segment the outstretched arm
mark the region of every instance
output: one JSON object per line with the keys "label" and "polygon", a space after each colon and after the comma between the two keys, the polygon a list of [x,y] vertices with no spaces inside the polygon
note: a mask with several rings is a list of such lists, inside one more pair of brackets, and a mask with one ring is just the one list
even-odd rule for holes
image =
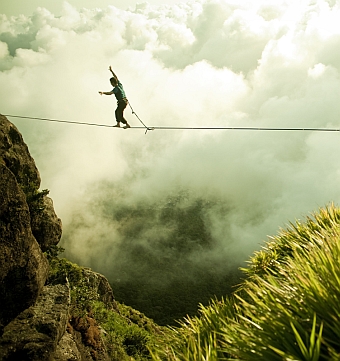
{"label": "outstretched arm", "polygon": [[109,69],[113,76],[117,81],[118,83],[118,78],[116,74],[114,73],[111,66],[109,66]]}
{"label": "outstretched arm", "polygon": [[109,95],[113,94],[113,91],[107,92],[105,92],[99,91],[100,96],[101,95],[105,94],[103,95]]}

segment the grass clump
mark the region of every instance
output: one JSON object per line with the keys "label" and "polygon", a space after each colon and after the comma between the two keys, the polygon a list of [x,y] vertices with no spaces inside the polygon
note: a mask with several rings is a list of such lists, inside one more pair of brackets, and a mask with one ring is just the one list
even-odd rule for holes
{"label": "grass clump", "polygon": [[[138,312],[124,305],[117,303],[119,312],[114,312],[105,308],[101,302],[96,302],[93,306],[93,315],[101,326],[105,331],[105,335],[108,353],[113,361],[138,360],[138,361],[151,359],[151,357],[149,349],[154,347],[154,345],[157,335],[161,333],[160,328],[154,324],[151,320]],[[131,320],[127,315],[135,314],[142,315],[144,327],[142,327]]]}
{"label": "grass clump", "polygon": [[158,351],[153,354],[153,360],[213,361],[218,360],[245,360],[284,361],[302,360],[306,361],[329,360],[340,360],[340,210],[334,204],[307,218],[305,223],[297,222],[271,239],[261,251],[255,253],[249,262],[249,267],[245,270],[246,278],[239,288],[230,298],[214,301],[207,307],[201,306],[199,316],[185,319],[178,328],[172,328],[167,340],[161,343]]}
{"label": "grass clump", "polygon": [[30,212],[33,213],[38,213],[43,211],[45,207],[44,202],[44,197],[45,197],[49,194],[49,190],[47,189],[43,189],[40,192],[32,182],[27,183],[29,184],[23,185],[21,187],[26,196],[26,201],[29,207]]}

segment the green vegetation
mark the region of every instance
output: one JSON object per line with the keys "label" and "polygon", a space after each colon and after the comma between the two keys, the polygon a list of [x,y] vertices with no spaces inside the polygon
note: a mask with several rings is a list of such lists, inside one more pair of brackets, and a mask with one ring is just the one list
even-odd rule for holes
{"label": "green vegetation", "polygon": [[[321,209],[302,222],[297,221],[268,241],[260,251],[254,253],[243,272],[242,283],[231,294],[226,281],[224,285],[224,294],[229,296],[214,298],[207,306],[205,299],[201,297],[198,313],[196,309],[176,326],[172,325],[161,330],[149,320],[144,323],[144,315],[119,304],[119,312],[107,310],[101,303],[87,295],[92,313],[107,333],[110,354],[113,360],[127,360],[130,356],[136,360],[151,359],[158,361],[206,361],[229,360],[299,361],[340,360],[340,209],[331,205],[325,209]],[[153,309],[162,321],[174,316],[174,309],[185,312],[191,302],[196,302],[199,296],[211,294],[211,288],[203,288],[209,279],[214,283],[214,271],[210,275],[206,265],[189,264],[190,270],[186,273],[188,262],[197,246],[206,251],[213,246],[213,241],[207,230],[203,208],[208,206],[198,202],[185,204],[179,201],[162,208],[146,210],[137,205],[132,217],[130,209],[117,208],[113,214],[124,237],[117,251],[118,256],[129,255],[114,262],[117,274],[124,274],[125,266],[134,265],[129,278],[113,282],[114,292],[120,291],[120,299],[138,309]],[[161,230],[168,229],[167,233],[158,232],[160,238],[154,238],[150,248],[144,229],[151,229],[152,225]],[[200,231],[196,232],[194,227],[181,238],[186,220],[191,227],[195,222]],[[224,283],[217,281],[221,296]],[[198,283],[197,278],[202,278],[205,283]],[[80,309],[88,309],[88,305],[83,304]],[[204,279],[204,271],[210,277]],[[197,292],[190,293],[196,286]],[[190,276],[195,271],[196,278]],[[239,282],[238,276],[233,283]]]}
{"label": "green vegetation", "polygon": [[159,327],[141,313],[127,306],[118,303],[118,308],[119,312],[113,312],[105,308],[103,303],[97,302],[93,304],[93,313],[94,317],[105,331],[106,335],[107,347],[109,354],[113,360],[121,361],[126,360],[132,360],[131,357],[135,360],[147,360],[151,359],[149,348],[154,346],[156,340],[162,333]]}
{"label": "green vegetation", "polygon": [[88,281],[84,273],[85,269],[65,259],[60,259],[55,257],[50,260],[50,271],[48,281],[49,284],[62,284],[69,283],[71,296],[71,311],[69,324],[69,328],[80,332],[82,335],[83,342],[95,352],[101,347],[100,339],[99,335],[104,333],[105,343],[105,347],[112,361],[137,361],[150,360],[151,357],[149,349],[154,347],[155,342],[163,333],[162,329],[143,314],[129,307],[117,302],[111,306],[106,305],[100,301],[100,297]]}
{"label": "green vegetation", "polygon": [[310,217],[303,223],[297,222],[271,239],[261,251],[255,253],[249,262],[249,267],[244,270],[246,278],[239,288],[230,298],[211,301],[209,306],[200,306],[199,315],[195,317],[188,317],[177,327],[169,328],[169,334],[158,345],[153,355],[154,360],[190,361],[241,360],[287,361],[300,360],[310,361],[325,360],[340,360],[340,210],[331,205]]}
{"label": "green vegetation", "polygon": [[46,189],[40,191],[34,187],[35,186],[31,183],[27,186],[22,186],[22,188],[26,196],[26,200],[30,210],[30,213],[38,213],[43,211],[45,207],[44,202],[44,197],[48,195],[50,190]]}
{"label": "green vegetation", "polygon": [[60,254],[64,252],[66,250],[62,247],[60,247],[56,245],[51,245],[45,252],[45,254],[48,260],[51,261],[55,258],[57,258]]}
{"label": "green vegetation", "polygon": [[78,316],[82,317],[86,315],[91,307],[93,302],[98,300],[98,295],[88,282],[83,272],[83,268],[65,259],[53,258],[49,260],[50,266],[48,281],[49,284],[64,284],[69,283],[71,298],[71,304],[72,316]]}

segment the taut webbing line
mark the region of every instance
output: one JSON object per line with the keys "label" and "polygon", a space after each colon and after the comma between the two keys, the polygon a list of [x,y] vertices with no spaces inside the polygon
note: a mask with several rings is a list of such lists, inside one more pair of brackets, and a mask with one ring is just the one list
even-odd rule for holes
{"label": "taut webbing line", "polygon": [[99,124],[93,123],[80,122],[65,120],[55,119],[45,118],[35,117],[21,116],[17,115],[1,114],[4,116],[10,117],[27,119],[40,120],[52,122],[66,123],[71,124],[88,125],[92,126],[107,127],[112,127],[112,125]]}
{"label": "taut webbing line", "polygon": [[[146,129],[146,133],[149,130],[207,130],[235,130],[258,131],[298,131],[321,132],[340,132],[340,128],[283,128],[261,127],[188,127],[166,126],[155,126],[149,127],[144,124],[139,118],[135,112],[133,112],[143,125],[144,126],[133,126],[129,129]],[[101,124],[93,123],[81,122],[66,120],[35,117],[5,114],[2,114],[3,116],[26,119],[38,120],[63,123],[92,126],[113,128],[113,125]]]}

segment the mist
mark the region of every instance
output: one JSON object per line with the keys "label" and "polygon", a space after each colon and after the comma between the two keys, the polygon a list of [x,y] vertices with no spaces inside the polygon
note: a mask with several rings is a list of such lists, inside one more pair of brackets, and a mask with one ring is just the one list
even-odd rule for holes
{"label": "mist", "polygon": [[[98,90],[110,91],[108,65],[112,67],[123,84],[132,108],[147,126],[210,127],[332,128],[339,128],[340,94],[340,1],[272,1],[250,2],[196,0],[172,5],[152,6],[145,2],[123,11],[113,6],[93,9],[76,8],[65,1],[61,17],[39,7],[29,16],[10,17],[0,14],[0,81],[2,89],[0,113],[114,125],[115,100],[113,96],[99,96]],[[230,277],[268,237],[292,221],[301,218],[332,202],[338,204],[340,197],[339,132],[203,130],[165,130],[121,129],[74,125],[15,118],[9,118],[21,131],[41,174],[43,188],[49,189],[57,213],[63,222],[62,245],[68,258],[105,274],[116,289],[136,288],[136,283],[156,289],[173,286],[176,280],[194,283],[205,275],[207,285],[215,278],[219,284],[206,289],[206,297],[219,293]],[[128,107],[124,113],[132,126],[142,126]]]}

